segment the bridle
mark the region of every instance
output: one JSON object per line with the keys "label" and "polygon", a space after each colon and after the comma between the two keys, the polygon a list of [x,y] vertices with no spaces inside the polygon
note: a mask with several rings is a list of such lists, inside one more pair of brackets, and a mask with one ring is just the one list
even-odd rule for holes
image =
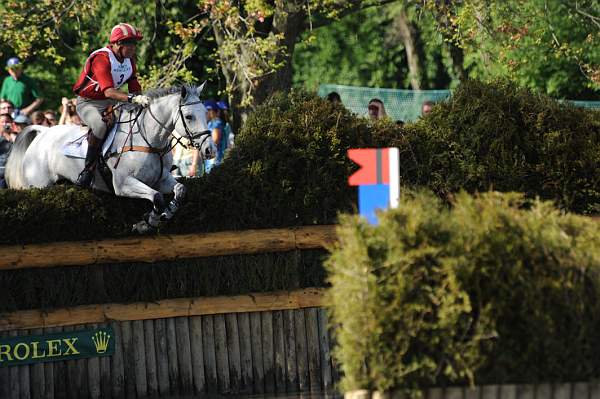
{"label": "bridle", "polygon": [[[171,151],[176,144],[178,143],[187,148],[185,144],[181,143],[181,138],[174,135],[172,131],[169,135],[169,141],[165,148],[156,148],[151,145],[142,132],[144,130],[138,121],[142,113],[147,111],[154,120],[160,127],[161,130],[168,130],[165,124],[158,119],[152,112],[151,107],[148,107],[139,110],[134,118],[128,121],[120,121],[116,123],[123,123],[132,122],[130,130],[125,140],[132,136],[133,132],[133,127],[137,124],[140,129],[139,131],[140,135],[148,147],[132,146],[124,147],[116,154],[119,158],[115,164],[115,170],[118,165],[121,156],[124,152],[135,151],[154,153],[158,154],[161,164],[159,180],[162,178],[162,169],[164,155]],[[179,118],[181,118],[185,133],[189,141],[196,149],[200,150],[207,139],[211,137],[211,130],[206,130],[199,132],[192,132],[186,122],[183,112],[183,107],[203,103],[199,100],[188,103],[179,103],[177,116],[172,124],[175,126]],[[171,145],[172,141],[174,137],[175,143]],[[196,141],[201,138],[200,142]]]}

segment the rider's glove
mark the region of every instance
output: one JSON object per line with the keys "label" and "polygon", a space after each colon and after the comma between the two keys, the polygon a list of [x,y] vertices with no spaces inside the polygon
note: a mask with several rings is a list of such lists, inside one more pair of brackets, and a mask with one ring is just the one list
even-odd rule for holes
{"label": "rider's glove", "polygon": [[144,107],[148,106],[150,101],[150,99],[148,96],[142,95],[135,95],[128,98],[131,103],[138,104]]}

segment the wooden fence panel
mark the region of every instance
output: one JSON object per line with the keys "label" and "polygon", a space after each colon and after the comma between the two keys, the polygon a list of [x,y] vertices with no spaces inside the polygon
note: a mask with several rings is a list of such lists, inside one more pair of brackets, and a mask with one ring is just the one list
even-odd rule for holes
{"label": "wooden fence panel", "polygon": [[535,399],[535,389],[534,385],[530,384],[525,384],[527,385],[519,385],[517,388],[517,397],[520,399]]}
{"label": "wooden fence panel", "polygon": [[306,325],[304,311],[301,309],[297,310],[294,310],[294,320],[296,344],[296,353],[299,387],[300,391],[304,391],[309,390],[310,386],[309,370],[307,349]]}
{"label": "wooden fence panel", "polygon": [[445,390],[445,399],[463,399],[464,397],[464,390],[463,388],[455,387],[450,387]]}
{"label": "wooden fence panel", "polygon": [[556,384],[553,388],[553,398],[556,399],[571,399],[571,391],[572,387],[571,384],[565,383],[563,384]]}

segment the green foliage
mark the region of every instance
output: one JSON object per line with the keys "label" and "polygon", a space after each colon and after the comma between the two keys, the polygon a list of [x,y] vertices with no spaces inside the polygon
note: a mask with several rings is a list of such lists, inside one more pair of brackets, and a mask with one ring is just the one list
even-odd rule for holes
{"label": "green foliage", "polygon": [[488,193],[475,198],[460,192],[450,209],[429,193],[404,194],[401,207],[380,214],[380,225],[373,226],[356,217],[344,216],[338,231],[339,240],[326,263],[332,288],[328,294],[338,345],[335,355],[344,370],[343,389],[409,390],[425,386],[473,382],[494,383],[549,381],[577,381],[592,378],[600,371],[600,347],[595,338],[600,322],[598,295],[600,288],[600,224],[587,218],[559,213],[551,203],[535,201],[528,203],[518,194]]}
{"label": "green foliage", "polygon": [[414,141],[412,150],[416,158],[416,167],[413,173],[406,175],[411,184],[426,185],[442,196],[463,189],[471,192],[492,189],[502,191],[516,191],[556,201],[559,207],[576,212],[598,213],[600,201],[600,162],[598,156],[600,149],[600,113],[559,103],[547,97],[519,88],[515,84],[503,81],[487,84],[468,80],[457,89],[450,100],[437,106],[432,114],[407,128],[409,137]]}

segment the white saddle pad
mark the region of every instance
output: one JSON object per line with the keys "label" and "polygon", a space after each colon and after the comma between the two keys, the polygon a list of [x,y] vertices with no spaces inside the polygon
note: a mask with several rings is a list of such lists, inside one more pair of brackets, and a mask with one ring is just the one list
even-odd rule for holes
{"label": "white saddle pad", "polygon": [[[69,141],[64,144],[62,148],[63,154],[70,157],[76,158],[80,158],[85,159],[88,147],[87,134],[85,134],[73,141]],[[106,155],[110,149],[115,137],[117,128],[117,124],[115,124],[109,133],[106,139],[103,144],[102,150],[102,154]],[[88,131],[86,126],[85,131]],[[85,130],[82,128],[82,132]]]}

